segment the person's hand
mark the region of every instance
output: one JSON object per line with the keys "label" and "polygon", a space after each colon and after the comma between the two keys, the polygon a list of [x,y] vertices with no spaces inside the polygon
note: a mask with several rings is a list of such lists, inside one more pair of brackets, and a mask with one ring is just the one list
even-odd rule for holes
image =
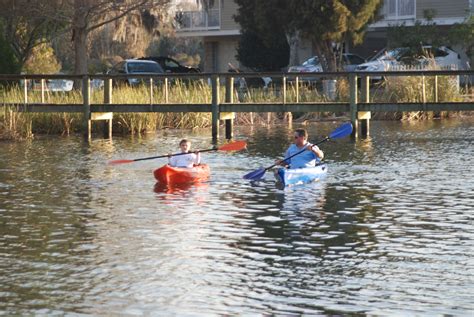
{"label": "person's hand", "polygon": [[311,145],[309,145],[305,148],[309,151],[313,151],[313,146]]}

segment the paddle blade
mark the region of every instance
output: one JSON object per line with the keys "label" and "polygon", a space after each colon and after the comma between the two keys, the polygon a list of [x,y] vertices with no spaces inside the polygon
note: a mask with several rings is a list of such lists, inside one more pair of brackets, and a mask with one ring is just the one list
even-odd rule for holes
{"label": "paddle blade", "polygon": [[255,181],[261,179],[264,175],[266,171],[266,169],[265,168],[261,168],[261,169],[253,171],[249,173],[244,175],[243,177],[244,179],[253,180]]}
{"label": "paddle blade", "polygon": [[237,151],[245,149],[247,145],[246,141],[234,141],[236,142],[232,142],[219,147],[217,150],[226,151]]}
{"label": "paddle blade", "polygon": [[136,160],[131,160],[124,159],[120,160],[114,160],[107,163],[110,165],[115,165],[120,164],[131,163],[135,161]]}
{"label": "paddle blade", "polygon": [[334,130],[329,136],[330,139],[332,139],[344,137],[351,134],[353,129],[353,127],[351,123],[349,122],[343,124]]}

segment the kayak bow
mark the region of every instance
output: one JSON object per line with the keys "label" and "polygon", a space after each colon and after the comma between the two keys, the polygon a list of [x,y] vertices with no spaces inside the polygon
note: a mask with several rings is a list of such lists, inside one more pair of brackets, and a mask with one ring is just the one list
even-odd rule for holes
{"label": "kayak bow", "polygon": [[280,183],[284,186],[290,186],[300,184],[304,184],[313,182],[317,181],[323,177],[327,174],[327,164],[323,163],[314,167],[298,168],[292,169],[282,168],[278,168],[275,172],[275,177],[279,183]]}
{"label": "kayak bow", "polygon": [[191,168],[173,167],[167,164],[153,171],[155,179],[159,182],[163,184],[173,184],[192,183],[204,181],[208,179],[210,174],[210,167],[206,164],[195,165],[195,166]]}

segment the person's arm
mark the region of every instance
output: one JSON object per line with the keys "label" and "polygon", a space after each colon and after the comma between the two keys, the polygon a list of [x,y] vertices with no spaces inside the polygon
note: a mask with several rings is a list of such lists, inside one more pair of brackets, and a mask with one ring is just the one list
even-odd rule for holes
{"label": "person's arm", "polygon": [[309,144],[306,149],[312,152],[321,160],[324,158],[324,154],[322,150],[321,151],[317,145],[315,145]]}
{"label": "person's arm", "polygon": [[200,158],[201,160],[200,156],[200,152],[197,151],[195,154],[196,155],[195,158],[195,164],[198,165],[200,164]]}
{"label": "person's arm", "polygon": [[171,154],[169,154],[168,157],[168,164],[171,166],[175,166],[176,164],[175,159],[176,161],[175,156],[171,156]]}
{"label": "person's arm", "polygon": [[280,160],[278,160],[277,159],[276,164],[283,166],[287,166],[291,164],[290,163],[291,159],[287,160],[284,160],[291,155],[289,153],[289,147],[285,153],[284,159]]}

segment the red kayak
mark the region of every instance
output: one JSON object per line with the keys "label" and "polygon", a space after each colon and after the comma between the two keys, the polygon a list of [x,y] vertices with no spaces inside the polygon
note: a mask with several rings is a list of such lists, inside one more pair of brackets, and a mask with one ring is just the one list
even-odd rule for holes
{"label": "red kayak", "polygon": [[167,164],[157,169],[153,172],[155,179],[159,182],[165,184],[173,184],[192,183],[204,181],[209,178],[210,171],[209,166],[205,164],[195,165],[194,167],[190,168],[173,167]]}

